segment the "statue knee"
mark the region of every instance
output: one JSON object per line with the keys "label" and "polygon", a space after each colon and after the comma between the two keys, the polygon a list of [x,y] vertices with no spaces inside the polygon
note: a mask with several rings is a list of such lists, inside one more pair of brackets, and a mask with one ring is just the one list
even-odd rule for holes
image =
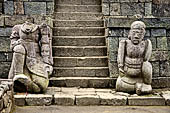
{"label": "statue knee", "polygon": [[14,52],[17,53],[24,54],[25,56],[26,52],[25,48],[21,45],[16,45],[13,49]]}
{"label": "statue knee", "polygon": [[144,83],[149,84],[151,84],[152,78],[152,66],[150,62],[147,61],[143,63],[142,70],[143,77]]}

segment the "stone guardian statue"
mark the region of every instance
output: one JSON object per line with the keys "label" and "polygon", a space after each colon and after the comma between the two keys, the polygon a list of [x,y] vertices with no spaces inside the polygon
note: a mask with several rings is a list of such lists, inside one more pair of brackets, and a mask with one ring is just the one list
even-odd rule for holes
{"label": "stone guardian statue", "polygon": [[45,24],[37,25],[29,22],[25,22],[24,24],[19,25],[15,25],[12,30],[12,33],[10,37],[11,41],[11,45],[10,46],[13,52],[13,57],[11,66],[8,78],[13,79],[14,83],[14,90],[16,91],[23,92],[27,91],[33,93],[40,93],[45,92],[47,88],[49,83],[49,75],[52,74],[53,69],[52,64],[53,66],[52,49],[52,44],[51,29]]}
{"label": "stone guardian statue", "polygon": [[148,39],[144,40],[145,30],[145,24],[141,21],[136,21],[131,24],[131,28],[128,37],[128,39],[122,40],[119,42],[118,57],[117,59],[118,63],[119,72],[119,76],[116,83],[116,90],[119,91],[125,92],[132,93],[136,92],[138,95],[143,94],[151,93],[152,89],[151,85],[152,79],[152,66],[150,62],[149,61],[152,51],[152,45],[150,40]]}

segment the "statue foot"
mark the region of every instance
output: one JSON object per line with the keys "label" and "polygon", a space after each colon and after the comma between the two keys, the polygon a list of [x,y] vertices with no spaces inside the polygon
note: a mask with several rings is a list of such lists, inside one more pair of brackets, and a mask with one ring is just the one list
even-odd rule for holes
{"label": "statue foot", "polygon": [[144,94],[148,94],[152,92],[152,88],[151,85],[149,85],[142,83],[137,83],[136,86],[136,94],[139,95]]}
{"label": "statue foot", "polygon": [[20,75],[16,75],[13,79],[14,83],[14,91],[19,92],[26,92],[27,91],[27,87],[28,81],[29,78],[23,74],[18,74]]}
{"label": "statue foot", "polygon": [[13,80],[14,82],[14,89],[15,91],[24,92],[28,91],[29,92],[35,93],[39,93],[41,90],[38,85],[37,85],[32,81],[25,75],[23,74],[18,74],[20,75],[16,75]]}

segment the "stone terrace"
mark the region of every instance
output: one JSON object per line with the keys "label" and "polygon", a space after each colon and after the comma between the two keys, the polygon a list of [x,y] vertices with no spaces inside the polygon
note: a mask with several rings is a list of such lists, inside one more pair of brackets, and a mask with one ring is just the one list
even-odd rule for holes
{"label": "stone terrace", "polygon": [[169,89],[160,89],[154,90],[152,94],[148,95],[141,96],[137,96],[136,94],[131,95],[127,93],[119,92],[115,92],[115,90],[113,89],[108,89],[82,88],[72,87],[68,88],[64,87],[49,87],[46,93],[44,94],[32,94],[22,93],[18,93],[14,95],[15,100],[15,104],[18,106],[40,106],[57,105],[72,106],[76,105],[80,106],[95,105],[100,105],[119,106],[129,105],[132,106],[152,106],[166,106],[164,105],[170,106],[170,93]]}

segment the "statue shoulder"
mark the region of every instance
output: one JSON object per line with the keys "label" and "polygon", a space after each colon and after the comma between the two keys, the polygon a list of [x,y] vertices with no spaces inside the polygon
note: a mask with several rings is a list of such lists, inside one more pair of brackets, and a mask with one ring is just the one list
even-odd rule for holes
{"label": "statue shoulder", "polygon": [[16,25],[12,28],[12,31],[19,31],[20,30],[22,25],[20,24]]}

